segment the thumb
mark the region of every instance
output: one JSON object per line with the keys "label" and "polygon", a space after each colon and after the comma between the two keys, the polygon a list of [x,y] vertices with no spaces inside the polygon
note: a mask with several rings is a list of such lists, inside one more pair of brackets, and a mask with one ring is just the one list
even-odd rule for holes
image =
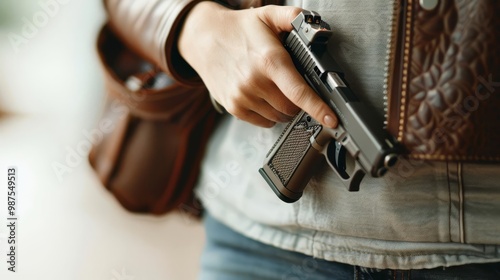
{"label": "thumb", "polygon": [[302,10],[301,8],[288,6],[283,6],[269,5],[256,9],[258,13],[257,14],[261,21],[269,27],[273,32],[278,35],[284,32],[290,32],[293,28],[291,23],[297,16]]}

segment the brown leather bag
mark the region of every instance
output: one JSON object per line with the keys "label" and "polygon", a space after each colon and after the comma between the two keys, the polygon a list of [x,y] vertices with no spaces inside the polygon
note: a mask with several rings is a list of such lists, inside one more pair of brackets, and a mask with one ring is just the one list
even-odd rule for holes
{"label": "brown leather bag", "polygon": [[408,150],[411,157],[428,160],[446,160],[491,162],[500,161],[500,16],[500,1],[494,0],[445,0],[438,1],[396,0],[395,5],[387,91],[388,105],[387,119],[388,129]]}
{"label": "brown leather bag", "polygon": [[199,215],[201,210],[194,199],[192,191],[197,180],[205,145],[216,123],[217,115],[211,104],[206,87],[188,87],[180,85],[130,50],[106,26],[101,30],[98,40],[98,50],[103,69],[108,97],[107,105],[101,123],[116,127],[112,132],[105,134],[103,141],[93,147],[89,157],[90,163],[107,189],[112,193],[125,208],[131,211],[158,214],[181,208],[189,209],[190,214]]}
{"label": "brown leather bag", "polygon": [[[202,207],[193,195],[193,189],[197,180],[205,146],[219,116],[213,107],[207,90],[198,78],[191,79],[179,75],[178,70],[189,76],[194,72],[179,56],[175,46],[175,34],[182,22],[183,17],[198,0],[156,1],[163,4],[140,3],[130,0],[104,0],[110,23],[102,29],[98,39],[98,51],[103,68],[108,97],[107,105],[101,123],[112,124],[115,128],[112,132],[105,134],[103,141],[94,146],[89,156],[90,163],[105,186],[126,209],[135,212],[161,214],[177,209],[191,215],[197,216],[201,215]],[[237,0],[220,2],[235,9],[241,9],[277,3],[282,0]],[[168,75],[193,86],[183,86],[155,68],[145,58],[162,64],[162,69],[170,71]],[[146,19],[143,14],[151,15]],[[165,41],[159,40],[165,36]]]}

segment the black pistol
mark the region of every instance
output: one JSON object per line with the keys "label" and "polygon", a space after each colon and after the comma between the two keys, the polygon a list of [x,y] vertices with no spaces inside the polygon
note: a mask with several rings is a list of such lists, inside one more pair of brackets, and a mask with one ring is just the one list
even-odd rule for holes
{"label": "black pistol", "polygon": [[377,116],[355,96],[349,87],[339,66],[327,50],[327,43],[332,33],[328,26],[316,12],[303,11],[292,22],[293,30],[286,38],[284,44],[291,56],[297,69],[308,83],[336,114],[340,124],[334,129],[324,127],[302,110],[288,125],[266,156],[264,166],[258,170],[266,181],[281,200],[288,202],[295,202],[300,198],[308,182],[325,158],[330,167],[338,174],[349,191],[358,191],[362,180],[367,172],[374,177],[382,177],[388,169],[396,163],[400,150],[394,138],[382,127],[381,123],[374,120]]}

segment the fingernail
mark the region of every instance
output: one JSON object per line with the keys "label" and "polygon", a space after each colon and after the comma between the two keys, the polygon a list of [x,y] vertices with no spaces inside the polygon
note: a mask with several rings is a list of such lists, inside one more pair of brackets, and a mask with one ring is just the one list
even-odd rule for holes
{"label": "fingernail", "polygon": [[331,128],[335,128],[337,125],[336,117],[335,119],[334,117],[329,115],[325,115],[325,117],[323,119],[324,124],[329,127]]}

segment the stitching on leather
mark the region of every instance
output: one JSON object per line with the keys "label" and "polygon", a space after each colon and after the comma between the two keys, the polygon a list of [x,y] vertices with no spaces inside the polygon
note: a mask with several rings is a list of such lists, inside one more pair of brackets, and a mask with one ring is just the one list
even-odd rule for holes
{"label": "stitching on leather", "polygon": [[405,37],[404,48],[404,54],[402,75],[401,88],[401,96],[400,117],[400,121],[398,133],[398,140],[403,143],[403,134],[405,118],[405,112],[407,97],[406,98],[407,92],[407,85],[409,73],[408,69],[409,67],[410,44],[411,32],[412,28],[411,27],[412,10],[413,0],[408,0],[408,6],[407,4],[408,9],[406,15]]}

